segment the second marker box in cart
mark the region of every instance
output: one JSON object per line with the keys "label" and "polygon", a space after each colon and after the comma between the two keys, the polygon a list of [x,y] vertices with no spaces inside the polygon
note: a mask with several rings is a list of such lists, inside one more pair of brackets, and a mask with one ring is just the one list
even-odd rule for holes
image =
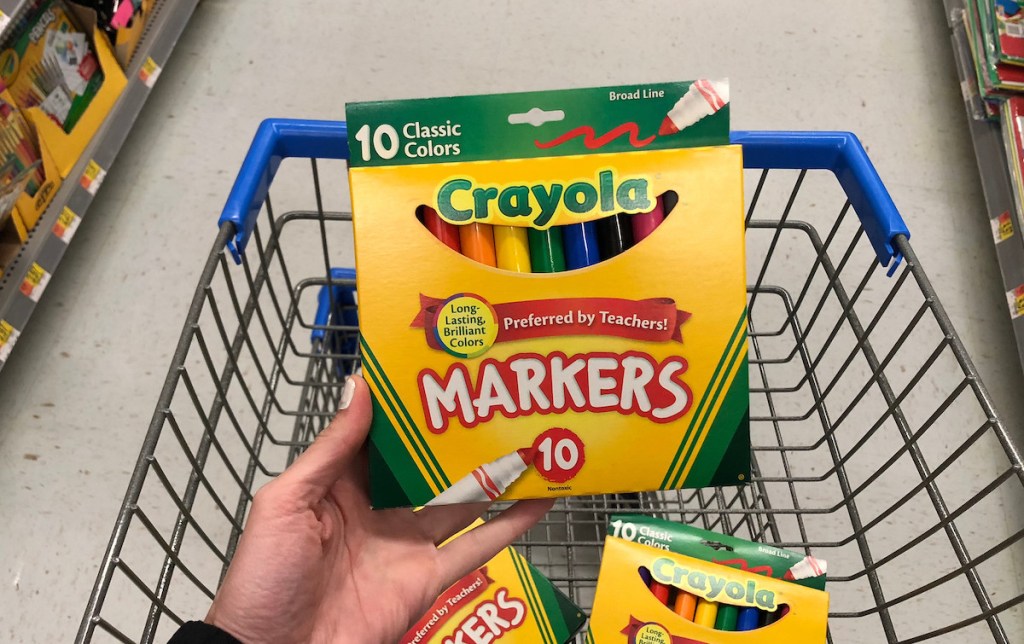
{"label": "second marker box in cart", "polygon": [[[728,86],[724,81],[705,81],[351,104],[347,106],[363,369],[375,402],[370,441],[371,497],[375,507],[639,491],[745,483],[750,476],[742,162],[741,147],[729,145]],[[469,225],[498,249],[490,255],[461,251],[459,231]],[[579,262],[599,240],[615,239],[615,253],[595,251],[594,259]]]}

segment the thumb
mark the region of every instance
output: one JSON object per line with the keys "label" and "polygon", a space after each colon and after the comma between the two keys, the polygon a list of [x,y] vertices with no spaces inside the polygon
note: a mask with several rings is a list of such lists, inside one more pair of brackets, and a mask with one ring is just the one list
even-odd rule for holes
{"label": "thumb", "polygon": [[349,376],[342,391],[338,412],[328,426],[314,441],[278,478],[278,486],[296,490],[303,500],[314,501],[323,497],[331,486],[349,469],[355,468],[355,459],[367,438],[372,415],[372,408],[368,387],[360,376]]}

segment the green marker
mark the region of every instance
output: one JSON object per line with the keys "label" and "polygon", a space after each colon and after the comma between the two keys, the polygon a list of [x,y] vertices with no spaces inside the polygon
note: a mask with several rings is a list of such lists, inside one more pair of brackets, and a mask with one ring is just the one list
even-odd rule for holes
{"label": "green marker", "polygon": [[549,273],[562,272],[566,270],[566,264],[563,246],[562,231],[557,227],[553,227],[543,230],[528,228],[528,237],[532,270],[536,273]]}
{"label": "green marker", "polygon": [[715,624],[715,630],[722,631],[737,631],[737,622],[739,614],[739,607],[731,604],[720,603]]}

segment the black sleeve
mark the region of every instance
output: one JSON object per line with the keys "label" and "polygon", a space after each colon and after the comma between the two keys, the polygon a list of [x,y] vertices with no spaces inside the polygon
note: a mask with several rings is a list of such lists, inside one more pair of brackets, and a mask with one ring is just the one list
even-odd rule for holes
{"label": "black sleeve", "polygon": [[169,640],[168,644],[243,644],[238,640],[226,632],[212,625],[199,621],[191,621],[185,623]]}

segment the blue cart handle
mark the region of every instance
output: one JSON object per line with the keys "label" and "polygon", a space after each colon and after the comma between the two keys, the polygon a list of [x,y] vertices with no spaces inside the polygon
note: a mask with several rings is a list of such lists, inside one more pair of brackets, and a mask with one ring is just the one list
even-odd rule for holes
{"label": "blue cart handle", "polygon": [[[895,256],[894,270],[901,259],[891,242],[896,235],[909,236],[909,231],[857,137],[847,132],[807,132],[737,131],[731,133],[731,141],[744,147],[744,167],[754,169],[820,169],[832,171],[838,179],[859,217],[881,264],[886,267]],[[233,222],[236,233],[227,245],[236,262],[240,261],[280,162],[288,157],[348,159],[346,122],[284,119],[269,119],[262,122],[240,170],[218,223]]]}
{"label": "blue cart handle", "polygon": [[218,222],[218,227],[227,222],[234,223],[236,235],[226,243],[237,264],[241,259],[273,180],[282,160],[286,158],[348,159],[347,128],[346,122],[288,119],[266,119],[260,125],[233,186]]}
{"label": "blue cart handle", "polygon": [[854,134],[847,132],[736,131],[731,133],[731,142],[743,145],[744,167],[755,169],[812,169],[829,170],[835,174],[860,220],[881,265],[886,267],[895,256],[895,261],[889,268],[890,277],[902,260],[902,256],[893,246],[893,240],[898,234],[910,238],[910,232],[859,140]]}

